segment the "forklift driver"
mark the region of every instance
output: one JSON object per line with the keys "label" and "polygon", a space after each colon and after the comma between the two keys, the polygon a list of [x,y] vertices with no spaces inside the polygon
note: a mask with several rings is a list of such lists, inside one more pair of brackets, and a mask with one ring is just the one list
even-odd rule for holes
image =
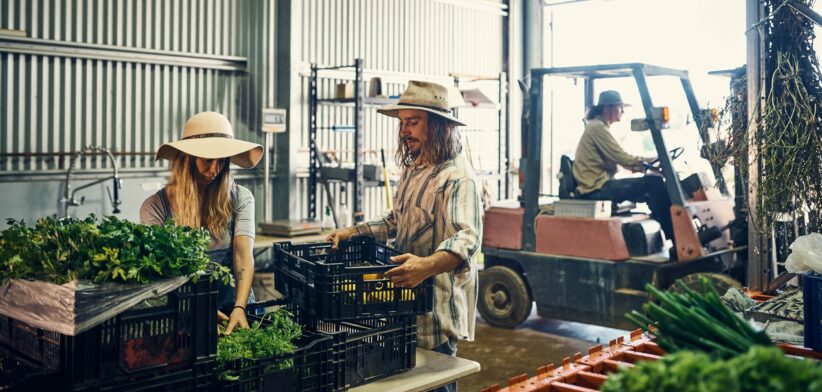
{"label": "forklift driver", "polygon": [[616,141],[608,129],[611,124],[620,121],[626,105],[617,91],[609,90],[601,92],[596,106],[591,107],[586,116],[585,130],[577,148],[572,171],[577,184],[579,198],[593,200],[611,200],[614,205],[624,201],[646,202],[651,210],[652,217],[659,222],[667,238],[673,239],[672,219],[670,214],[671,202],[662,176],[650,174],[639,178],[613,179],[618,164],[634,172],[643,172],[647,163],[656,159],[655,157],[638,157],[626,153]]}

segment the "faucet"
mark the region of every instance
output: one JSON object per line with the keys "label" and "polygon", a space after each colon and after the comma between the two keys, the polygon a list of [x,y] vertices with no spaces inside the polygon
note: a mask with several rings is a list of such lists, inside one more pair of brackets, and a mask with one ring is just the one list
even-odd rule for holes
{"label": "faucet", "polygon": [[[61,201],[65,206],[63,217],[69,217],[69,206],[78,206],[84,203],[85,197],[81,197],[79,201],[75,197],[76,193],[81,190],[101,183],[108,180],[113,180],[113,196],[110,188],[106,187],[113,207],[112,213],[117,214],[121,212],[119,206],[121,203],[119,192],[122,185],[116,160],[113,155],[107,148],[93,146],[89,146],[80,150],[73,155],[68,169],[66,173],[66,177],[63,197]],[[113,175],[108,177],[87,183],[72,189],[71,182],[72,175],[77,165],[77,162],[81,157],[93,154],[106,154],[110,160],[113,170]]]}

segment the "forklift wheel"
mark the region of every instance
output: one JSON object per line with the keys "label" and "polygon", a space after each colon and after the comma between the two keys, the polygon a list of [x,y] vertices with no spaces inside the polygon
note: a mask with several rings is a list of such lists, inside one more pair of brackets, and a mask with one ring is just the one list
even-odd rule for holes
{"label": "forklift wheel", "polygon": [[[693,273],[685,276],[681,279],[685,285],[691,289],[701,292],[702,288],[700,280],[700,277],[706,277],[710,282],[720,296],[724,295],[728,289],[732,287],[741,288],[742,286],[738,281],[727,275],[719,273],[711,273],[706,272],[702,273]],[[673,284],[668,287],[668,291],[681,292],[680,288],[675,284]]]}
{"label": "forklift wheel", "polygon": [[479,298],[478,309],[484,320],[493,326],[503,328],[514,328],[526,319],[531,312],[532,302],[523,278],[515,271],[509,268],[501,266],[495,266],[485,270],[480,274],[479,283]]}

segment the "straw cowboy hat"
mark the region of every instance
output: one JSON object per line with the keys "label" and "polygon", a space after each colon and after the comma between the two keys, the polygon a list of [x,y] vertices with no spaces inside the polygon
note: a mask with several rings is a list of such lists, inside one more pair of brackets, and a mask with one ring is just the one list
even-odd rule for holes
{"label": "straw cowboy hat", "polygon": [[398,103],[385,106],[377,110],[380,113],[390,117],[398,117],[398,111],[403,109],[420,110],[435,114],[447,119],[458,125],[462,126],[466,125],[459,121],[453,114],[452,107],[463,105],[464,101],[460,98],[455,97],[454,94],[450,94],[447,88],[438,84],[420,81],[408,81],[410,82],[400,98]]}
{"label": "straw cowboy hat", "polygon": [[254,167],[260,160],[264,152],[263,147],[258,144],[235,139],[232,126],[226,117],[216,112],[201,112],[188,119],[184,128],[181,140],[163,144],[157,151],[155,160],[164,159],[174,161],[180,152],[201,158],[210,159],[230,158],[231,163],[244,168]]}

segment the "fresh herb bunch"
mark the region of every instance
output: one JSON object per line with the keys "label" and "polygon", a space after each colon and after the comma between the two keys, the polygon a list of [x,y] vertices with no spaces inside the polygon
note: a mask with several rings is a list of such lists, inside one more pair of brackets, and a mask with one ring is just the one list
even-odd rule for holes
{"label": "fresh herb bunch", "polygon": [[[253,364],[259,359],[280,357],[294,352],[296,348],[294,341],[303,335],[300,325],[293,318],[292,314],[282,307],[275,311],[266,314],[258,321],[253,322],[250,329],[236,329],[229,335],[219,336],[217,350],[217,366],[219,379],[229,381],[235,381],[239,379],[239,371],[243,368]],[[292,367],[294,362],[289,359],[275,362],[265,368],[263,373],[267,373]],[[222,322],[220,330],[224,330],[227,322]]]}
{"label": "fresh herb bunch", "polygon": [[617,373],[611,374],[601,388],[602,392],[732,392],[785,392],[822,391],[822,367],[813,361],[788,358],[776,347],[753,347],[749,351],[728,360],[715,360],[706,354],[688,351],[683,351],[666,356],[657,361],[645,361],[638,363],[635,368],[623,368]]}
{"label": "fresh herb bunch", "polygon": [[108,216],[98,225],[95,215],[84,219],[68,218],[64,219],[40,218],[33,227],[27,227],[23,221],[8,219],[9,228],[0,233],[0,283],[13,279],[43,280],[61,284],[78,279],[144,283],[170,277],[191,275],[208,269],[213,270],[212,278],[233,285],[233,279],[228,268],[212,263],[206,254],[209,237],[207,230],[177,226],[170,220],[161,225],[147,226]]}
{"label": "fresh herb bunch", "polygon": [[700,281],[702,288],[702,293],[693,290],[681,281],[675,282],[682,293],[660,291],[648,283],[646,290],[659,300],[659,304],[649,302],[642,306],[646,314],[633,311],[625,316],[642,328],[656,335],[656,342],[664,349],[669,352],[688,350],[705,352],[718,357],[727,358],[747,352],[752,346],[761,345],[769,346],[773,343],[764,331],[757,331],[744,320],[733,313],[722,303],[719,296],[707,278],[702,277]]}

